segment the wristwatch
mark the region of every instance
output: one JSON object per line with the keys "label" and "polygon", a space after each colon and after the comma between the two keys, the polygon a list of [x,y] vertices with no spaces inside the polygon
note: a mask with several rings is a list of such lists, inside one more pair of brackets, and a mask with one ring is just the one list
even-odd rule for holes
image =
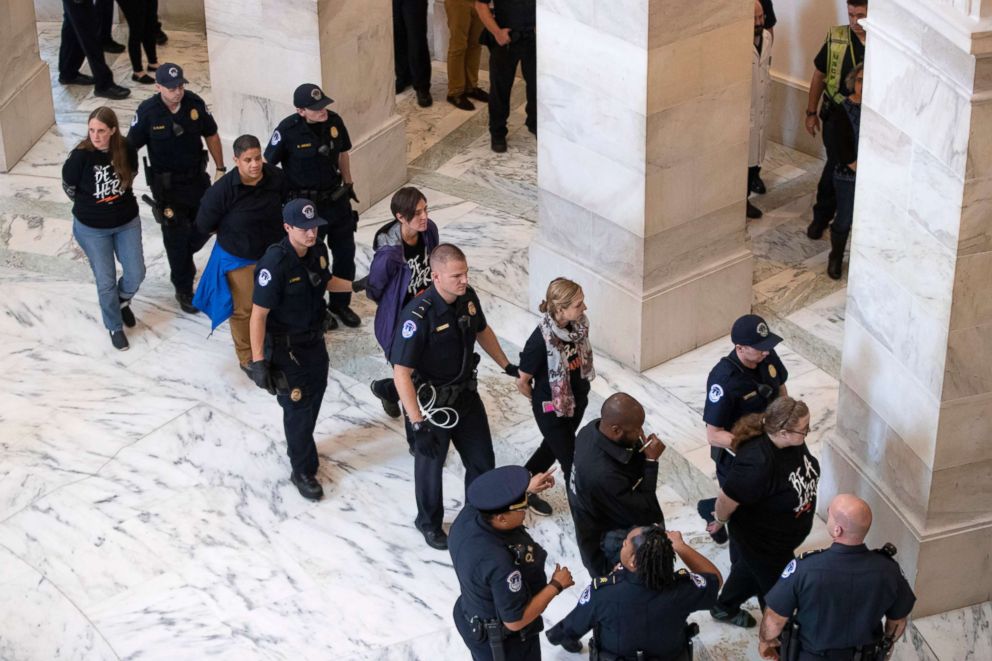
{"label": "wristwatch", "polygon": [[218,172],[227,172],[227,168],[225,167],[217,167],[214,169]]}
{"label": "wristwatch", "polygon": [[806,112],[805,110],[806,117],[812,117],[817,115],[818,114],[817,111],[811,111],[807,110]]}

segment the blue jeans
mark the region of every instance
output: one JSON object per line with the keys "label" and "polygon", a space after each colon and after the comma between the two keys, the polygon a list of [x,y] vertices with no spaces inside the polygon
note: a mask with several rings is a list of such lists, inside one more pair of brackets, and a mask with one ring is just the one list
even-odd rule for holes
{"label": "blue jeans", "polygon": [[[94,275],[104,326],[110,331],[121,330],[123,326],[120,309],[122,301],[130,300],[136,293],[145,275],[140,220],[137,216],[131,221],[120,227],[105,229],[90,227],[73,218],[73,235],[87,257]],[[123,273],[118,281],[116,274],[115,254],[122,267]]]}

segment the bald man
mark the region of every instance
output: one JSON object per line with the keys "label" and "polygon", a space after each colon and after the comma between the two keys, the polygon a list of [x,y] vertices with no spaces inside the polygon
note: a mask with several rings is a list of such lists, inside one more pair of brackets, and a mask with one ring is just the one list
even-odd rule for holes
{"label": "bald man", "polygon": [[640,403],[628,394],[618,393],[608,398],[603,405],[600,418],[590,422],[578,433],[568,495],[582,561],[593,578],[607,574],[612,569],[601,547],[603,537],[608,531],[655,523],[664,525],[664,518],[656,493],[659,458],[666,447],[655,434],[645,435],[643,428],[645,413]]}
{"label": "bald man", "polygon": [[789,636],[789,654],[782,654],[783,661],[828,659],[837,660],[887,658],[878,654],[901,635],[916,598],[891,553],[868,550],[864,542],[872,521],[872,511],[866,502],[851,494],[839,494],[829,505],[827,527],[834,543],[827,549],[807,553],[789,563],[776,584],[765,596],[766,605],[760,629],[759,651],[764,659],[780,659],[780,637],[791,616],[798,627],[798,632]]}

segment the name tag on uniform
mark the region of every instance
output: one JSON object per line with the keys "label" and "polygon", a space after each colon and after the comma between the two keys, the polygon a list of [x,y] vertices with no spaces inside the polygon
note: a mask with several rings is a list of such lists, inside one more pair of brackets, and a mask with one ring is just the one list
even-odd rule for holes
{"label": "name tag on uniform", "polygon": [[164,124],[162,125],[154,125],[152,126],[152,130],[163,130],[167,127]]}
{"label": "name tag on uniform", "polygon": [[440,332],[445,330],[449,328],[450,324],[449,323],[445,323],[435,329],[435,332]]}
{"label": "name tag on uniform", "polygon": [[301,275],[296,277],[292,278],[288,281],[290,284],[298,282],[300,282],[302,279]]}
{"label": "name tag on uniform", "polygon": [[743,396],[743,400],[747,400],[754,397],[758,395],[757,391],[753,391]]}
{"label": "name tag on uniform", "polygon": [[312,143],[306,143],[298,145],[297,144],[297,148],[301,149],[306,148],[308,148],[312,146]]}

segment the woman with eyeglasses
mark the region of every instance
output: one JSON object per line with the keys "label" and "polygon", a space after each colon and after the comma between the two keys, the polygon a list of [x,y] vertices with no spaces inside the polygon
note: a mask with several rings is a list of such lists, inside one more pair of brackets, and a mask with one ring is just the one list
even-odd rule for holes
{"label": "woman with eyeglasses", "polygon": [[715,511],[715,521],[706,528],[712,533],[724,525],[729,528],[732,568],[716,605],[709,611],[715,619],[742,627],[753,627],[757,621],[740,606],[751,597],[756,595],[763,609],[763,597],[774,584],[785,567],[794,557],[794,552],[810,532],[814,519],[820,466],[804,442],[810,430],[810,413],[805,403],[783,395],[771,402],[763,414],[750,414],[740,419],[731,430],[736,457],[719,493]]}

